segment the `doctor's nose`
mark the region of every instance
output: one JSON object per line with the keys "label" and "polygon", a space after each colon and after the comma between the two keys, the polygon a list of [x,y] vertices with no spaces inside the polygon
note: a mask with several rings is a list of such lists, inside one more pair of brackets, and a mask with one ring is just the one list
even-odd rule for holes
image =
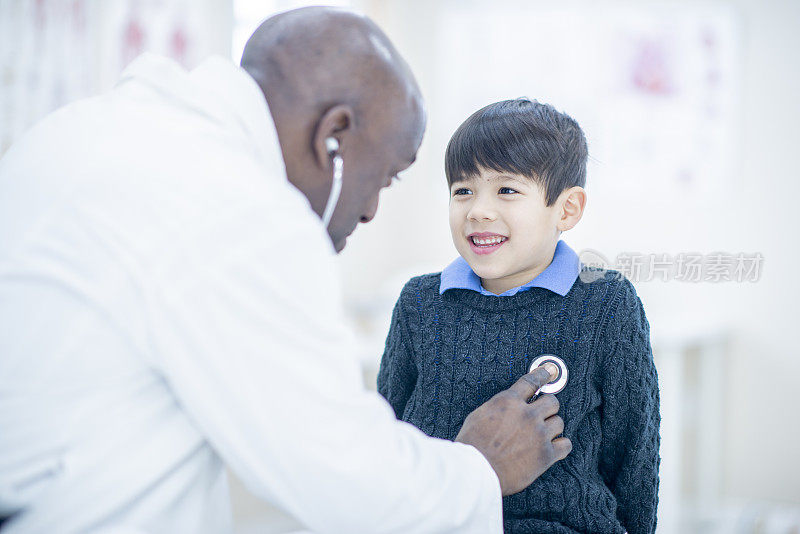
{"label": "doctor's nose", "polygon": [[366,213],[362,215],[359,222],[363,223],[367,223],[374,219],[378,209],[380,196],[376,194],[369,207]]}

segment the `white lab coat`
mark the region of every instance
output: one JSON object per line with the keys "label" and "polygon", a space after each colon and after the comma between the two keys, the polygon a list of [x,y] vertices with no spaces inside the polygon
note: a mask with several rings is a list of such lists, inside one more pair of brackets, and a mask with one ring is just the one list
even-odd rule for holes
{"label": "white lab coat", "polygon": [[363,387],[352,336],[342,322],[342,306],[331,241],[303,195],[288,183],[271,117],[258,85],[242,70],[222,58],[212,58],[190,73],[165,59],[143,55],[124,74],[118,86],[108,94],[72,104],[45,119],[15,145],[0,163],[0,514],[24,509],[3,533],[135,529],[155,533],[215,533],[231,531],[229,496],[223,465],[228,464],[254,493],[284,510],[315,532],[331,534],[452,532],[489,534],[502,531],[499,481],[484,457],[473,447],[430,438],[395,418],[387,402]]}

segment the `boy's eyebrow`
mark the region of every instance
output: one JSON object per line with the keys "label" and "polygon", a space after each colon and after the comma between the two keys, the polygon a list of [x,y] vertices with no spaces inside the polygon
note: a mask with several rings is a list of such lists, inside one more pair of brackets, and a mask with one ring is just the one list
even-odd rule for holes
{"label": "boy's eyebrow", "polygon": [[[528,185],[530,182],[523,180],[512,175],[506,174],[500,174],[489,177],[489,181],[496,181],[509,180],[526,185]],[[478,177],[478,175],[471,174],[469,175],[463,175],[456,180],[453,180],[453,184],[460,182],[474,182]]]}
{"label": "boy's eyebrow", "polygon": [[514,176],[505,174],[498,174],[500,175],[492,176],[490,179],[491,181],[508,180],[514,181],[519,183],[526,184],[527,182],[520,179]]}

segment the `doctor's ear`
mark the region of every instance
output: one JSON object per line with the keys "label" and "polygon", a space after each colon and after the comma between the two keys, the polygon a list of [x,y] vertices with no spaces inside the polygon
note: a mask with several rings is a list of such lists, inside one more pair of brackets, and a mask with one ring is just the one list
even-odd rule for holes
{"label": "doctor's ear", "polygon": [[326,111],[320,119],[313,136],[313,150],[316,163],[323,169],[330,169],[333,155],[342,153],[347,143],[347,139],[352,130],[354,113],[351,107],[346,105],[337,105]]}
{"label": "doctor's ear", "polygon": [[585,189],[579,186],[575,186],[562,192],[557,201],[558,208],[560,212],[560,217],[557,226],[558,230],[563,232],[572,229],[581,219],[586,206],[587,196]]}

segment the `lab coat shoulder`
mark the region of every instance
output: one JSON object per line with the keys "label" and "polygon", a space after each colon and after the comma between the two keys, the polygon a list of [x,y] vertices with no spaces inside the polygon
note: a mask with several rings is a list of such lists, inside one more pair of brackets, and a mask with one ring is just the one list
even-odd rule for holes
{"label": "lab coat shoulder", "polygon": [[[118,179],[114,187],[126,205],[113,207],[116,218],[121,210],[132,218],[125,228],[136,228],[137,235],[129,236],[145,251],[152,264],[152,274],[165,286],[173,285],[176,280],[187,283],[196,276],[220,275],[224,264],[230,265],[248,256],[266,261],[259,266],[276,284],[293,289],[299,298],[337,280],[333,266],[334,253],[328,236],[304,195],[288,182],[274,131],[266,138],[255,139],[233,118],[196,109],[190,102],[183,105],[162,105],[160,99],[150,102],[146,89],[140,97],[135,86],[120,86],[116,103],[109,104],[109,121],[128,124],[127,132],[114,147],[125,146],[115,156],[125,161],[126,177]],[[269,150],[261,150],[260,142],[270,144]]]}
{"label": "lab coat shoulder", "polygon": [[[330,238],[304,196],[287,181],[281,169],[260,165],[255,160],[237,154],[239,148],[232,146],[229,151],[220,151],[192,169],[191,177],[202,191],[187,206],[178,194],[167,202],[172,206],[161,227],[170,226],[172,245],[160,258],[154,270],[154,287],[161,296],[160,306],[183,304],[198,298],[197,306],[186,310],[188,316],[197,317],[205,309],[225,310],[224,306],[212,302],[202,303],[204,299],[224,299],[231,319],[250,317],[254,324],[236,336],[238,340],[257,344],[256,337],[266,341],[293,336],[307,345],[314,344],[321,352],[326,343],[351,343],[349,333],[341,324],[342,315],[339,279]],[[219,165],[215,158],[225,158],[225,165]],[[176,211],[184,212],[178,219],[174,219]]]}

